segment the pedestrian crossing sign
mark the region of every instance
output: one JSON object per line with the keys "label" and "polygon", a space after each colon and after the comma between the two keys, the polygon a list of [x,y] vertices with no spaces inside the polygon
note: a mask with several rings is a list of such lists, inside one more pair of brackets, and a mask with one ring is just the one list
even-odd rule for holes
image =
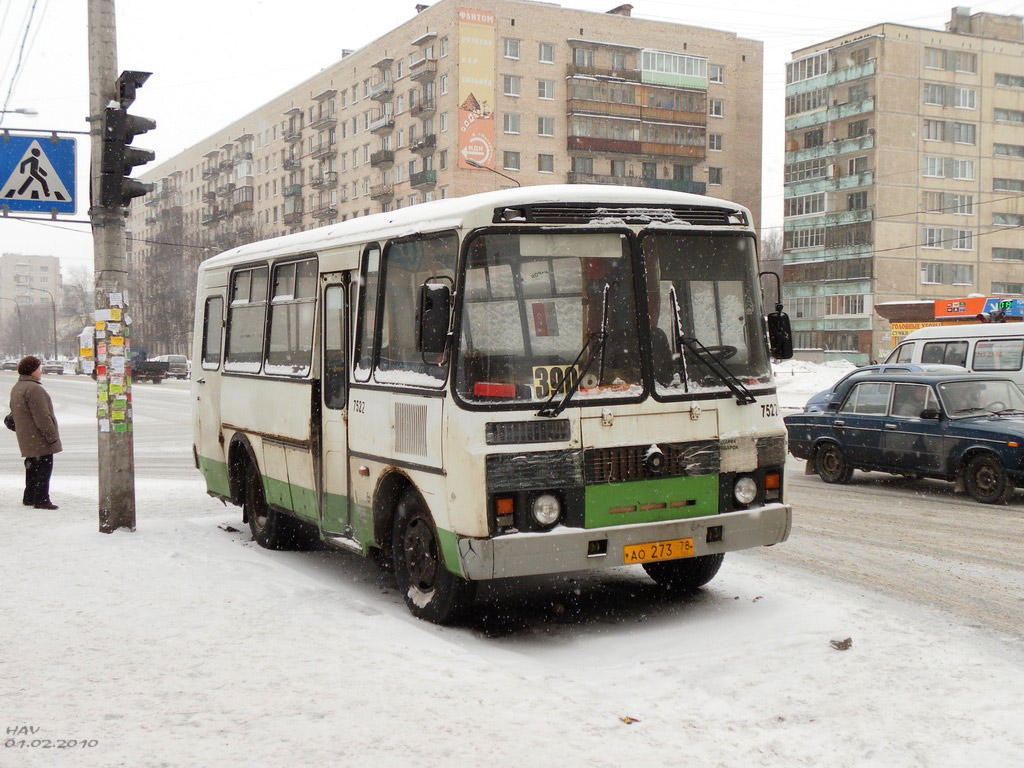
{"label": "pedestrian crossing sign", "polygon": [[76,209],[75,176],[76,143],[74,139],[35,135],[18,135],[6,133],[0,135],[0,207],[9,211],[73,214]]}

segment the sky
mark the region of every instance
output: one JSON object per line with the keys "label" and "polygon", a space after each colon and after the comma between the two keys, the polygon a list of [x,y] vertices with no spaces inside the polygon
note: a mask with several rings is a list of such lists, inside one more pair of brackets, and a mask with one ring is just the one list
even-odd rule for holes
{"label": "sky", "polygon": [[[136,139],[136,145],[156,150],[158,162],[165,160],[339,60],[343,49],[358,49],[415,16],[416,0],[377,0],[371,3],[329,0],[185,0],[117,0],[118,68],[153,72],[131,111],[157,120],[157,129]],[[673,0],[632,0],[633,16],[737,32],[740,36],[765,42],[763,226],[779,227],[782,217],[784,67],[793,50],[883,21],[939,29],[949,20],[952,3],[905,0],[897,6],[877,0],[843,4],[788,0],[726,0],[703,4]],[[88,131],[88,69],[85,0],[0,0],[0,109],[36,109],[38,117],[0,113],[0,128]],[[0,219],[0,251],[57,255],[65,265],[92,265],[92,243],[87,224],[22,223]],[[79,136],[78,221],[87,218],[88,136]],[[989,0],[970,6],[972,11],[1024,15],[1021,0]],[[620,4],[615,0],[565,0],[557,5],[603,13]]]}

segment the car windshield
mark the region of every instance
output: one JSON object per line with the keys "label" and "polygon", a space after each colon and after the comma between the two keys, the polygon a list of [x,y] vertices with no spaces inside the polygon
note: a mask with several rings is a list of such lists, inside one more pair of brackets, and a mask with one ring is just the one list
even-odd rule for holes
{"label": "car windshield", "polygon": [[629,235],[619,232],[493,233],[473,237],[468,248],[455,388],[462,400],[479,403],[518,402],[541,404],[571,395],[574,402],[598,399],[641,397],[643,390]]}
{"label": "car windshield", "polygon": [[692,391],[725,389],[729,386],[713,368],[715,360],[745,386],[770,382],[771,376],[765,344],[766,333],[760,305],[754,238],[740,234],[726,233],[689,232],[667,229],[647,229],[641,241],[646,275],[654,360],[654,374],[658,395],[679,396]]}
{"label": "car windshield", "polygon": [[996,413],[1024,413],[1024,395],[1012,381],[979,379],[948,382],[938,385],[939,393],[947,414],[952,418],[965,418]]}

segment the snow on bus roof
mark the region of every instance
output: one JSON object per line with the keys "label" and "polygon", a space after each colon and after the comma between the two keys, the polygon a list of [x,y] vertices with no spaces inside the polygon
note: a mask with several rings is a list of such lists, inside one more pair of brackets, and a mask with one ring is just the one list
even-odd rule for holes
{"label": "snow on bus roof", "polygon": [[745,212],[749,221],[749,211],[741,205],[729,201],[690,193],[630,186],[570,184],[566,185],[542,185],[499,190],[427,202],[392,211],[359,217],[335,224],[243,245],[220,254],[204,262],[203,267],[216,267],[256,258],[269,258],[317,251],[372,239],[384,239],[407,235],[426,230],[435,231],[459,227],[469,215],[496,207],[543,203],[668,204],[718,207]]}

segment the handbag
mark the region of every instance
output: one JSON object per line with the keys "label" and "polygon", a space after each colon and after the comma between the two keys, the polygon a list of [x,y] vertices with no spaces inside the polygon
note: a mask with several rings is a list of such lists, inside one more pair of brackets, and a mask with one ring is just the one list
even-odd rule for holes
{"label": "handbag", "polygon": [[13,413],[8,413],[3,420],[5,426],[11,431],[15,431],[15,423]]}

